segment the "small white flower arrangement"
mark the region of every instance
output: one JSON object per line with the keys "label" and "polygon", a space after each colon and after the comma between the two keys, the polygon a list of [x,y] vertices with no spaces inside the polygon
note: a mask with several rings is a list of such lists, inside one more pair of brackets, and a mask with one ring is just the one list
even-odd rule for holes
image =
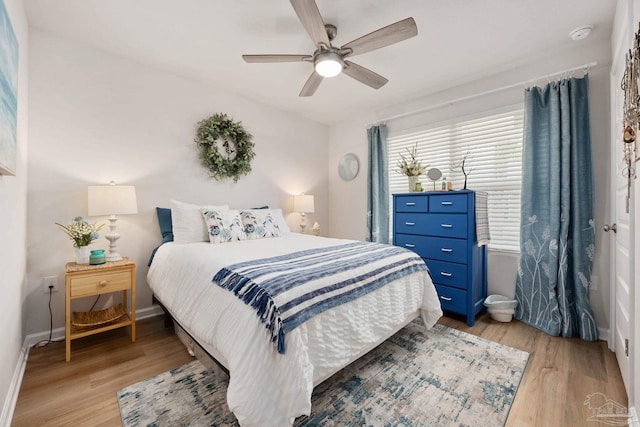
{"label": "small white flower arrangement", "polygon": [[79,216],[74,218],[72,222],[68,223],[66,226],[56,222],[55,224],[59,226],[69,237],[70,239],[74,241],[74,247],[88,246],[91,242],[99,237],[98,233],[105,224],[96,225],[89,222]]}
{"label": "small white flower arrangement", "polygon": [[408,177],[417,177],[426,173],[426,168],[430,165],[422,165],[421,160],[418,159],[417,142],[411,150],[407,148],[407,152],[409,153],[408,159],[405,155],[401,154],[401,160],[398,161],[397,167],[399,173]]}

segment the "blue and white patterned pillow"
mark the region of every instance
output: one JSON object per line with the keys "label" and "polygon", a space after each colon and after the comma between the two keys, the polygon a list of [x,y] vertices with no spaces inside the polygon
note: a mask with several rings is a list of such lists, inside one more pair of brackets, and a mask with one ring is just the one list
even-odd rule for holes
{"label": "blue and white patterned pillow", "polygon": [[202,208],[201,211],[207,225],[208,234],[210,243],[221,243],[234,241],[247,240],[245,235],[238,210],[219,210]]}
{"label": "blue and white patterned pillow", "polygon": [[283,235],[283,233],[272,211],[268,209],[250,209],[239,212],[246,237],[249,240],[274,237],[279,237]]}

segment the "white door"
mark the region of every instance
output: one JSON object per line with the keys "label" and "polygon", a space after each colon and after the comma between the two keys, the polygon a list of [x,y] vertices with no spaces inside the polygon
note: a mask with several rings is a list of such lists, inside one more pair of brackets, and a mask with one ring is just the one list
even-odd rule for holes
{"label": "white door", "polygon": [[628,37],[628,29],[621,31],[622,36],[616,45],[611,73],[611,104],[612,116],[611,139],[611,184],[611,223],[607,226],[611,229],[608,234],[611,244],[611,314],[609,346],[615,352],[628,395],[631,396],[632,390],[631,378],[632,368],[629,355],[629,342],[633,317],[631,288],[634,276],[633,267],[634,251],[632,243],[633,219],[626,210],[634,212],[633,192],[630,193],[629,208],[627,210],[627,179],[625,175],[623,156],[622,129],[622,119],[624,99],[624,94],[620,87],[624,72],[625,65],[625,54],[629,46]]}

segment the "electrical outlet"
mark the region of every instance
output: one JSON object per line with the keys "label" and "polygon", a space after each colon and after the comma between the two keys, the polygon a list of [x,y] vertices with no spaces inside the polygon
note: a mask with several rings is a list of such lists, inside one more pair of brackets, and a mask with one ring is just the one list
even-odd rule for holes
{"label": "electrical outlet", "polygon": [[49,287],[53,285],[53,292],[57,292],[58,291],[57,287],[58,283],[58,276],[49,276],[43,278],[43,291],[44,293],[48,293],[50,292]]}

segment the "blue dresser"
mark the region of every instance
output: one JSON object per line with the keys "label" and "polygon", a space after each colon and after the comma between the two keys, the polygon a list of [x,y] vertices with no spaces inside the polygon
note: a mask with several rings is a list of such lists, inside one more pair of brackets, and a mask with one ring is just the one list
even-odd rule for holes
{"label": "blue dresser", "polygon": [[413,250],[425,260],[440,299],[443,310],[466,316],[467,325],[472,326],[478,313],[484,309],[483,302],[487,295],[487,257],[486,246],[477,246],[475,212],[475,192],[468,190],[459,191],[393,194],[393,240],[395,245]]}

